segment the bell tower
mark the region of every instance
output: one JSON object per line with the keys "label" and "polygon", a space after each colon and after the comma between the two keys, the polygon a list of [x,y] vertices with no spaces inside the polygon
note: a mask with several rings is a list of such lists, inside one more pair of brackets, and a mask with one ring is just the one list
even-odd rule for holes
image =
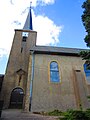
{"label": "bell tower", "polygon": [[4,108],[7,108],[12,107],[10,106],[11,104],[14,108],[15,106],[15,104],[20,104],[18,103],[20,102],[16,103],[18,101],[12,101],[11,96],[12,98],[12,91],[20,89],[22,89],[23,93],[23,99],[21,104],[23,104],[21,105],[23,108],[23,105],[25,98],[24,98],[25,96],[27,83],[28,67],[29,62],[30,48],[31,48],[36,45],[36,39],[37,33],[34,31],[33,30],[32,19],[31,4],[30,7],[28,15],[25,23],[23,29],[16,29],[10,53],[6,69],[6,72],[4,78],[2,89],[1,95],[0,99],[3,99],[4,101]]}

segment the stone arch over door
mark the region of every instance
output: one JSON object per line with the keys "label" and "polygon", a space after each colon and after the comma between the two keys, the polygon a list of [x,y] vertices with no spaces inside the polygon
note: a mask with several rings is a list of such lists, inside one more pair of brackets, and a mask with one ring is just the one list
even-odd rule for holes
{"label": "stone arch over door", "polygon": [[10,102],[10,103],[9,107],[12,108],[19,108],[17,109],[22,108],[23,104],[23,102],[24,92],[22,88],[18,87],[16,88],[14,88],[11,93]]}

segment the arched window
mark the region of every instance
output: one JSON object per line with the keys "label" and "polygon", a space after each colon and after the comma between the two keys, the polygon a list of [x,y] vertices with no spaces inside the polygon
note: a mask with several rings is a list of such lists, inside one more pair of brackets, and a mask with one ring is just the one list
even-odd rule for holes
{"label": "arched window", "polygon": [[88,83],[90,83],[90,70],[88,69],[87,68],[87,64],[85,62],[84,66],[84,70],[86,77]]}
{"label": "arched window", "polygon": [[59,71],[58,65],[57,62],[54,61],[50,63],[50,81],[52,82],[56,82],[54,83],[60,82]]}

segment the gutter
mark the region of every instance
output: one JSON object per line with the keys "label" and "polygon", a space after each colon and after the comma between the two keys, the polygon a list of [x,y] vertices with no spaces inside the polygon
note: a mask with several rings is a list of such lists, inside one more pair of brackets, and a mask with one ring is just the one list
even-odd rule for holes
{"label": "gutter", "polygon": [[31,51],[32,59],[32,61],[31,68],[32,66],[31,75],[30,88],[30,98],[29,111],[31,111],[31,106],[32,98],[33,86],[34,73],[34,66],[35,58],[34,51]]}

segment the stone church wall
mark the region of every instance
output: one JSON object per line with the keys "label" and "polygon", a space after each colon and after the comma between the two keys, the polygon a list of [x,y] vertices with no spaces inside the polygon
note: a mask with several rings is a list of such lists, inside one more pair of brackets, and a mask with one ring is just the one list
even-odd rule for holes
{"label": "stone church wall", "polygon": [[[82,74],[81,78],[82,77],[84,81],[82,84],[84,84],[85,88],[80,89],[79,92],[83,92],[79,94],[81,94],[83,99],[86,100],[86,104],[84,105],[83,106],[86,107],[85,105],[87,104],[88,106],[88,102],[85,95],[86,93],[86,83],[83,68],[84,61],[79,57],[70,56],[50,55],[36,54],[35,57],[34,72],[33,89],[32,94],[31,111],[49,111],[57,109],[62,110],[70,109],[75,108],[73,109],[79,108],[79,104],[82,102],[83,105],[85,103],[81,101],[80,101],[79,97],[76,92],[75,83],[74,83],[76,80],[74,72],[76,69],[79,73],[79,70]],[[61,83],[56,83],[50,82],[50,63],[51,61],[55,61],[57,62],[59,66],[60,82]]]}

